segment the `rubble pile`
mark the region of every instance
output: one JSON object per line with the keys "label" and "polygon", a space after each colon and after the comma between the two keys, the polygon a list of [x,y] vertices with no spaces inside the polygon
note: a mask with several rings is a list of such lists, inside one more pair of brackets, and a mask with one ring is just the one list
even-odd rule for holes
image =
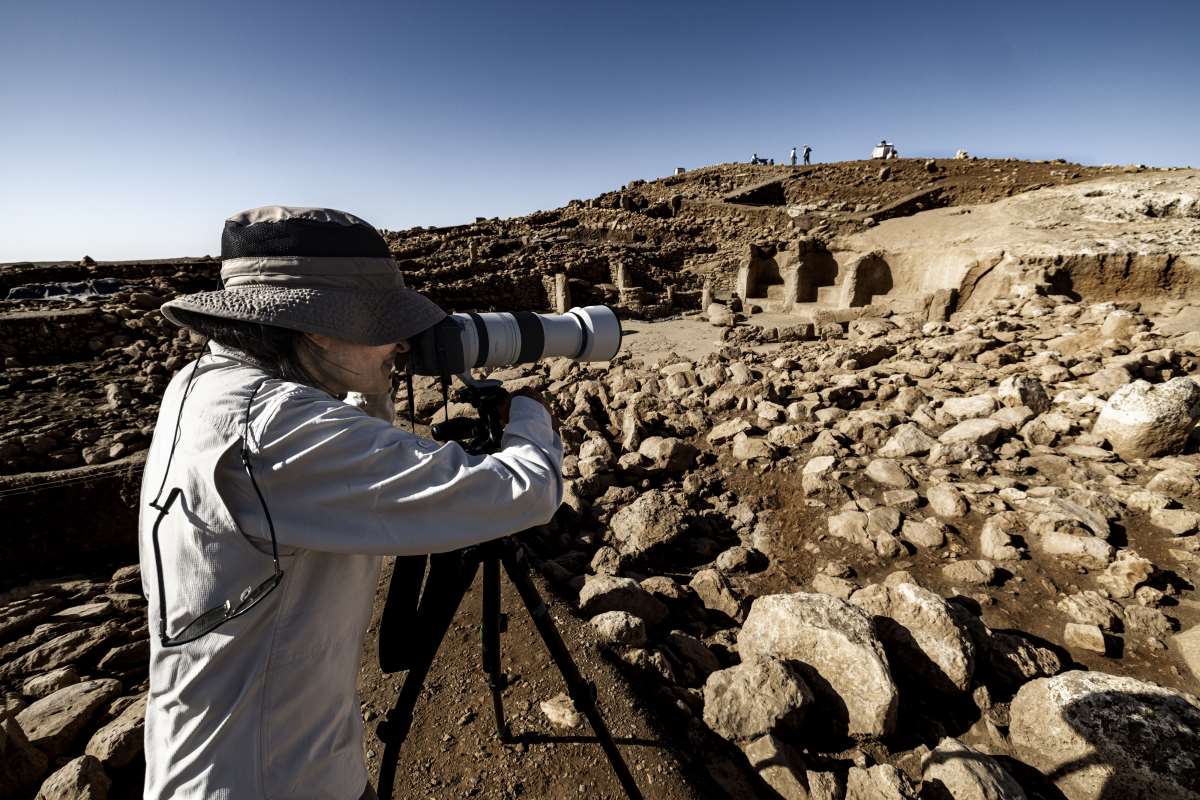
{"label": "rubble pile", "polygon": [[0,796],[7,798],[36,797],[47,800],[87,797],[140,796],[144,770],[143,733],[149,651],[146,609],[137,565],[116,570],[109,580],[66,580],[37,582],[0,594],[0,684],[6,688],[0,720]]}
{"label": "rubble pile", "polygon": [[[851,321],[841,337],[750,350],[732,347],[699,362],[669,358],[657,369],[628,361],[601,371],[564,363],[504,376],[544,387],[556,400],[567,445],[567,504],[538,544],[548,578],[578,598],[579,612],[593,621],[598,642],[626,664],[641,686],[651,679],[705,758],[717,759],[723,741],[739,749],[758,776],[783,797],[973,797],[1036,797],[1052,780],[1070,800],[1116,796],[1200,797],[1200,699],[1200,612],[1200,458],[1195,453],[1200,349],[1190,334],[1162,335],[1136,302],[1088,304],[1046,292],[1048,284],[1035,278],[984,313],[956,314],[949,323],[887,314]],[[732,796],[750,791],[714,769]]]}

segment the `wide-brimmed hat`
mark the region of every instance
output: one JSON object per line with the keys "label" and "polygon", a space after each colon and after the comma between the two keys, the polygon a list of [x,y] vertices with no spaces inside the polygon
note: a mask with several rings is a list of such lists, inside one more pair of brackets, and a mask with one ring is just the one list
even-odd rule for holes
{"label": "wide-brimmed hat", "polygon": [[265,206],[238,213],[225,222],[222,238],[221,290],[181,296],[162,305],[162,313],[178,326],[185,323],[173,313],[178,310],[320,334],[360,344],[381,345],[407,339],[438,323],[447,313],[423,295],[407,288],[380,232],[360,218],[335,209]]}

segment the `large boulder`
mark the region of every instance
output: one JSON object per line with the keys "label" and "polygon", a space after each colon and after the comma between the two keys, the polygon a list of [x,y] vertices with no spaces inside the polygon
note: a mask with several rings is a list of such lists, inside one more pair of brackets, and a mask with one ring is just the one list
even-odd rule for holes
{"label": "large boulder", "polygon": [[879,584],[868,587],[853,594],[849,601],[872,615],[876,631],[897,674],[911,678],[913,682],[937,691],[954,693],[969,691],[975,666],[975,648],[969,633],[957,622],[947,602],[937,594],[911,583],[902,583],[891,587]]}
{"label": "large boulder", "polygon": [[121,683],[112,679],[98,679],[68,686],[34,703],[17,714],[17,720],[33,745],[54,756],[65,754],[77,737],[99,709],[121,694]]}
{"label": "large boulder", "polygon": [[104,800],[108,799],[111,782],[100,763],[94,756],[83,755],[68,762],[45,781],[37,793],[35,800]]}
{"label": "large boulder", "polygon": [[867,614],[849,603],[824,594],[794,593],[764,596],[756,599],[737,638],[738,650],[743,658],[759,655],[767,655],[794,662],[805,680],[831,712],[831,722],[836,732],[881,737],[895,730],[898,694],[890,672],[887,657]]}
{"label": "large boulder", "polygon": [[922,761],[924,786],[923,796],[942,798],[946,800],[1026,800],[1026,794],[1020,786],[995,759],[986,754],[973,750],[954,738],[944,738],[933,751],[929,752]]}
{"label": "large boulder", "polygon": [[46,672],[85,658],[121,637],[123,633],[117,621],[109,621],[100,626],[95,625],[65,633],[36,647],[28,652],[0,667],[0,681],[35,673]]}
{"label": "large boulder", "polygon": [[731,742],[746,741],[780,730],[799,727],[806,709],[814,702],[812,692],[794,669],[785,662],[770,656],[751,657],[734,667],[710,673],[704,685],[704,722],[715,732]]}
{"label": "large boulder", "polygon": [[613,515],[610,524],[614,546],[624,556],[637,556],[657,547],[671,544],[683,534],[687,513],[668,493],[660,490],[652,490],[646,492]]}
{"label": "large boulder", "polygon": [[1117,453],[1127,460],[1150,458],[1180,452],[1200,414],[1200,385],[1190,378],[1180,377],[1156,386],[1141,380],[1126,385],[1116,391],[1101,410],[1094,425],[1093,433],[1107,439]]}
{"label": "large boulder", "polygon": [[91,738],[85,748],[85,753],[94,756],[108,767],[123,767],[130,763],[142,753],[144,724],[148,695],[143,695],[128,706],[114,719],[95,733]]}
{"label": "large boulder", "polygon": [[1018,757],[1050,776],[1069,800],[1097,800],[1121,797],[1161,800],[1200,800],[1200,699],[1136,679],[1096,672],[1070,671],[1051,678],[1035,680],[1022,687],[1012,702],[1010,736]]}

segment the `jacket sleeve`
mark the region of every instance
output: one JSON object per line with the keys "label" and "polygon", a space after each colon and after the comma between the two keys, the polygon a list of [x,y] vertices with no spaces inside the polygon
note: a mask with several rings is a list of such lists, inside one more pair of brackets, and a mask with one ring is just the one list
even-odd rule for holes
{"label": "jacket sleeve", "polygon": [[[445,552],[549,522],[562,500],[562,444],[545,409],[528,398],[514,397],[500,452],[493,455],[469,455],[458,443],[441,444],[421,438],[318,392],[301,390],[287,394],[263,410],[251,425],[250,461],[281,545],[322,551],[377,555]],[[265,521],[242,525],[247,534],[267,538]],[[260,505],[239,503],[248,513],[238,517],[262,518]]]}

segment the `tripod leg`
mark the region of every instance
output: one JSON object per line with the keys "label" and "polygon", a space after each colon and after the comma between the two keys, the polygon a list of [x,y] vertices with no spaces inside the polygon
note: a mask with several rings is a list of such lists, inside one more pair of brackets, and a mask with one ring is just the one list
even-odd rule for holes
{"label": "tripod leg", "polygon": [[427,556],[397,556],[394,561],[391,581],[380,623],[378,659],[382,673],[392,673],[406,669],[409,664],[405,632],[411,625],[418,607],[422,584],[428,560]]}
{"label": "tripod leg", "polygon": [[413,648],[406,661],[409,669],[395,704],[376,728],[377,737],[385,743],[380,769],[378,792],[380,800],[391,800],[396,767],[401,746],[411,727],[415,705],[432,663],[465,593],[470,586],[478,569],[478,561],[464,563],[460,553],[452,553],[432,557],[421,600],[416,612],[412,634]]}
{"label": "tripod leg", "polygon": [[501,609],[500,605],[501,591],[499,576],[499,563],[495,557],[488,557],[483,561],[482,626],[482,663],[491,695],[498,736],[502,742],[511,742],[512,736],[504,715],[502,691],[505,685],[505,677],[501,668],[501,647],[500,643]]}
{"label": "tripod leg", "polygon": [[569,697],[588,720],[620,783],[630,800],[641,800],[642,796],[601,715],[595,701],[594,687],[582,677],[528,573],[528,566],[518,545],[505,539],[502,557],[505,570],[519,594],[552,658],[565,681]]}

